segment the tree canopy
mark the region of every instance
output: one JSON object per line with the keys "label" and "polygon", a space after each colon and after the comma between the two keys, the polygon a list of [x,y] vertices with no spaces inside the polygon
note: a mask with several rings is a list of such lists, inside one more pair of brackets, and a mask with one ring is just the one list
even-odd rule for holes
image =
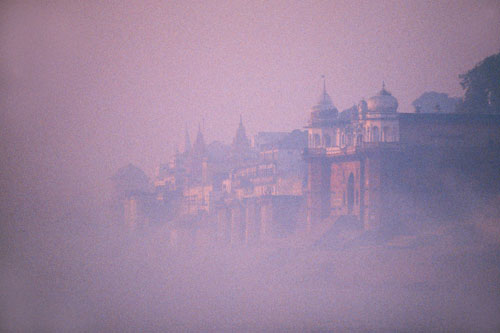
{"label": "tree canopy", "polygon": [[461,98],[455,97],[449,97],[448,94],[431,91],[430,92],[426,92],[414,101],[412,103],[415,109],[415,112],[430,113],[448,113],[455,112],[457,104],[461,101]]}
{"label": "tree canopy", "polygon": [[473,68],[466,73],[459,75],[461,85],[465,92],[463,101],[458,106],[458,110],[463,112],[486,113],[493,113],[500,114],[500,52],[484,59]]}

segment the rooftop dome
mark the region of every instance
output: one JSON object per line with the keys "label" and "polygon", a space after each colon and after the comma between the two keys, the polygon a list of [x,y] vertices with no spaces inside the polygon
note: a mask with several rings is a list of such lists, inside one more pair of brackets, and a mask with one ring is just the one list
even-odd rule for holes
{"label": "rooftop dome", "polygon": [[377,95],[370,98],[367,102],[367,108],[369,112],[382,113],[392,113],[397,112],[398,103],[397,99],[392,96],[390,92],[385,89],[385,84],[383,83],[382,89]]}
{"label": "rooftop dome", "polygon": [[332,102],[331,98],[326,91],[325,80],[323,83],[323,91],[318,100],[317,104],[312,107],[310,115],[309,126],[315,127],[320,126],[328,126],[333,121],[337,119],[338,115],[338,111]]}
{"label": "rooftop dome", "polygon": [[327,92],[326,87],[325,80],[323,86],[323,91],[319,98],[318,99],[317,104],[313,106],[312,111],[323,111],[336,110],[335,106],[334,106],[331,98]]}

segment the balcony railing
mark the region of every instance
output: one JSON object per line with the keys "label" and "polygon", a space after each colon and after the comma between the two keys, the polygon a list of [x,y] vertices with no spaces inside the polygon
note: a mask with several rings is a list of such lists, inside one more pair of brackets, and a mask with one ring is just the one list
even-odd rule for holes
{"label": "balcony railing", "polygon": [[392,150],[400,148],[400,142],[363,142],[360,144],[342,147],[330,147],[306,148],[304,151],[304,155],[309,156],[341,156],[348,155],[376,150],[385,150],[389,149]]}

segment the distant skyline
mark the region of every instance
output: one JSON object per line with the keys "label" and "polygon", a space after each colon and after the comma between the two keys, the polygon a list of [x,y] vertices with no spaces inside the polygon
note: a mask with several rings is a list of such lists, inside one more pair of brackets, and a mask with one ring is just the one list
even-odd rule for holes
{"label": "distant skyline", "polygon": [[384,80],[388,89],[398,99],[400,112],[412,112],[411,102],[427,91],[443,92],[453,96],[462,96],[458,75],[467,71],[484,58],[500,51],[500,6],[497,1],[243,1],[175,2],[147,1],[125,2],[26,2],[5,1],[0,6],[0,118],[4,155],[10,158],[3,166],[7,171],[4,182],[15,191],[29,190],[52,193],[55,197],[70,195],[94,187],[118,168],[130,162],[142,168],[151,176],[157,163],[169,161],[176,145],[182,147],[186,122],[192,139],[196,134],[198,123],[205,119],[205,138],[207,142],[217,140],[230,143],[236,131],[241,113],[249,136],[261,131],[289,131],[306,125],[310,108],[322,91],[322,75],[326,76],[327,89],[336,107],[341,110],[378,93]]}

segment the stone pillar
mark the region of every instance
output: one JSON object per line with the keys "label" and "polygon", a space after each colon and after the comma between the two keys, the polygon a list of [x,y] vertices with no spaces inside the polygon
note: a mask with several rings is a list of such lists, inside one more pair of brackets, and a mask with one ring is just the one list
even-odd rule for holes
{"label": "stone pillar", "polygon": [[260,206],[261,216],[260,220],[261,222],[261,226],[260,231],[261,239],[268,239],[272,237],[273,208],[271,199],[268,195],[267,197],[262,197],[260,201]]}
{"label": "stone pillar", "polygon": [[260,221],[258,221],[258,216],[257,212],[258,206],[255,198],[245,200],[245,219],[246,223],[245,242],[248,245],[254,244],[258,241],[259,233]]}
{"label": "stone pillar", "polygon": [[235,203],[231,209],[232,212],[231,217],[231,245],[239,245],[243,243],[245,239],[245,211],[240,203]]}
{"label": "stone pillar", "polygon": [[366,159],[365,170],[365,176],[366,180],[365,185],[365,198],[366,208],[364,228],[367,230],[372,230],[380,227],[382,222],[380,218],[381,216],[381,182],[381,163],[379,156],[374,156]]}
{"label": "stone pillar", "polygon": [[325,157],[320,157],[316,158],[309,158],[308,163],[308,177],[307,200],[307,230],[310,231],[318,223],[323,219],[329,216],[330,212],[330,168],[331,164]]}
{"label": "stone pillar", "polygon": [[221,245],[229,243],[230,237],[230,211],[225,204],[222,204],[217,207],[216,216],[217,220],[216,233],[216,242]]}
{"label": "stone pillar", "polygon": [[365,226],[366,220],[367,222],[366,211],[366,205],[365,201],[366,191],[366,173],[365,168],[366,170],[365,163],[366,163],[364,158],[360,158],[359,190],[359,220],[361,224],[361,225]]}

